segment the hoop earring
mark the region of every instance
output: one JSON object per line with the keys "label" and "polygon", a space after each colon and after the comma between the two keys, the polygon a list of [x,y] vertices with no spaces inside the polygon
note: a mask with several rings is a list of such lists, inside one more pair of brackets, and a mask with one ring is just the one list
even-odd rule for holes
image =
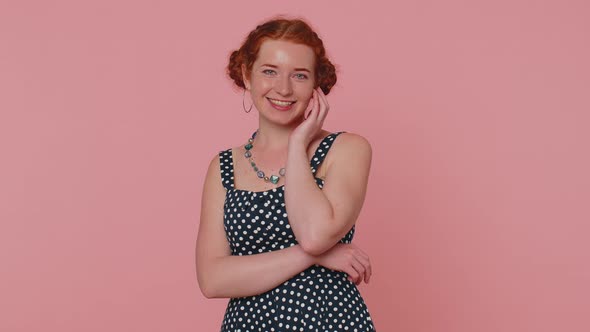
{"label": "hoop earring", "polygon": [[249,113],[250,112],[253,105],[253,101],[252,103],[249,108],[250,109],[246,110],[245,103],[245,94],[246,90],[244,88],[243,97],[243,108],[246,113]]}

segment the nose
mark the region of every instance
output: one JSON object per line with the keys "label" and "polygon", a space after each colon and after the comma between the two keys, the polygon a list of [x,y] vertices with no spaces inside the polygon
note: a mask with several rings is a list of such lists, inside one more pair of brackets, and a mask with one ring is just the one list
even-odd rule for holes
{"label": "nose", "polygon": [[274,88],[280,94],[284,96],[288,96],[288,95],[292,94],[293,90],[292,89],[292,83],[289,77],[288,76],[286,77],[282,77],[276,80]]}

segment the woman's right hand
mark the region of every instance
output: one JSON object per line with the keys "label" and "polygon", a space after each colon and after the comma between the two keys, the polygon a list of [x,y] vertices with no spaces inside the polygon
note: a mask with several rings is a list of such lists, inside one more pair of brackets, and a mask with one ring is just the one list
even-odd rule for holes
{"label": "woman's right hand", "polygon": [[364,280],[367,284],[368,283],[372,273],[371,265],[369,260],[369,256],[354,244],[337,243],[337,244],[327,251],[315,257],[315,264],[317,264],[333,270],[345,272],[349,275],[348,279],[358,285]]}

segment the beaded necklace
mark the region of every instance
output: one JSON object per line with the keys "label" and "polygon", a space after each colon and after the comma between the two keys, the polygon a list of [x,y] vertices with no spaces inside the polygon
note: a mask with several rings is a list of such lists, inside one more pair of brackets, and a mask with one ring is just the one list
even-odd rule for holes
{"label": "beaded necklace", "polygon": [[284,167],[279,170],[279,176],[276,175],[266,176],[264,172],[258,168],[252,158],[252,152],[250,151],[253,147],[253,141],[258,131],[253,133],[252,137],[248,139],[248,143],[245,146],[245,151],[244,155],[249,161],[251,166],[256,173],[258,177],[262,179],[266,182],[271,182],[276,185],[279,181],[280,177],[284,177],[286,173],[286,168]]}

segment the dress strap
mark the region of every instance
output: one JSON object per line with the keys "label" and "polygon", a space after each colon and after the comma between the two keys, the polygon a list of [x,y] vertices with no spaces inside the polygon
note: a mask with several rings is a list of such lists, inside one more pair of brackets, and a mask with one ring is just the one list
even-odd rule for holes
{"label": "dress strap", "polygon": [[232,152],[231,148],[226,150],[219,152],[220,164],[220,169],[223,187],[227,190],[234,188],[234,170]]}
{"label": "dress strap", "polygon": [[325,157],[332,145],[336,137],[346,131],[342,131],[334,133],[327,136],[321,141],[312,158],[310,164],[311,170],[314,175],[321,164],[325,158]]}

